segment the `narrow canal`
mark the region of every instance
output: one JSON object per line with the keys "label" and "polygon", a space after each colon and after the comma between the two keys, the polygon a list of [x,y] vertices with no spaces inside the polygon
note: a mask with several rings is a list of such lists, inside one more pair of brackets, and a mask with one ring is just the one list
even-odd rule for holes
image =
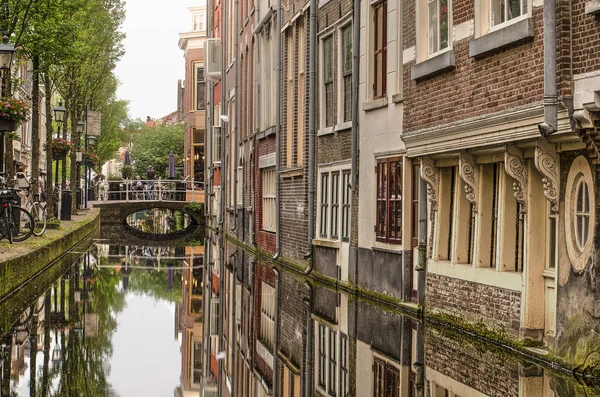
{"label": "narrow canal", "polygon": [[[206,356],[210,358],[210,368],[214,370],[222,356],[206,338],[214,340],[217,329],[202,330],[203,251],[201,246],[164,247],[123,245],[118,242],[94,239],[87,242],[52,266],[48,271],[0,302],[0,396],[199,396]],[[229,376],[222,395],[229,395],[233,384],[239,396],[262,396],[255,385],[260,383],[261,368],[273,358],[264,346],[274,343],[273,327],[278,323],[281,353],[278,358],[283,362],[277,396],[304,396],[306,386],[310,384],[315,396],[401,397],[414,396],[442,397],[463,396],[553,396],[560,397],[600,395],[600,388],[587,381],[571,377],[568,372],[535,362],[494,345],[430,324],[425,324],[390,307],[357,298],[326,286],[312,285],[298,276],[286,277],[286,284],[277,317],[258,308],[258,318],[247,318],[244,314],[252,303],[253,286],[233,291],[225,287],[225,302],[229,305],[235,293],[238,305],[230,312],[226,308],[224,316],[235,316],[239,336],[236,341],[248,364],[235,369],[227,362],[222,363]],[[253,255],[239,254],[243,269],[251,269]],[[299,320],[294,314],[309,306],[311,315]],[[298,291],[308,291],[312,299],[308,302]],[[231,349],[231,340],[226,342],[226,349]]]}

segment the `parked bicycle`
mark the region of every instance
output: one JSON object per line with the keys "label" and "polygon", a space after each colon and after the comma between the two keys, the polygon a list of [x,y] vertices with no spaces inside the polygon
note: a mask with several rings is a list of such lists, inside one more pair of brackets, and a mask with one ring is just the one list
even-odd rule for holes
{"label": "parked bicycle", "polygon": [[20,194],[21,198],[21,207],[30,212],[34,220],[34,229],[33,234],[40,237],[45,232],[47,224],[47,212],[45,207],[39,201],[39,195],[34,194],[32,186],[36,182],[27,180],[25,174],[21,172],[16,173],[17,180],[17,184],[21,190]]}
{"label": "parked bicycle", "polygon": [[18,192],[21,190],[17,188],[9,188],[6,183],[6,173],[0,173],[1,182],[0,195],[0,233],[2,238],[7,238],[10,243],[23,241],[30,237],[33,233],[34,227],[34,221],[32,215],[26,210],[20,207],[20,198]]}

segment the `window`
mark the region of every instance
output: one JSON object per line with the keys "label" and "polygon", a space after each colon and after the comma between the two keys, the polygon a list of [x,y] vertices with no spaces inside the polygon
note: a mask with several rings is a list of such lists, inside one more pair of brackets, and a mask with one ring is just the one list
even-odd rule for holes
{"label": "window", "polygon": [[330,226],[330,235],[332,239],[338,239],[338,231],[339,197],[339,182],[340,172],[332,172],[331,175],[331,203]]}
{"label": "window", "polygon": [[304,24],[301,20],[298,25],[297,38],[297,63],[298,67],[297,88],[297,118],[296,149],[296,162],[300,167],[303,163],[303,146],[304,126],[305,90],[305,37]]}
{"label": "window", "polygon": [[430,55],[440,51],[448,47],[449,43],[449,7],[448,0],[428,0],[427,8],[428,16],[428,51]]}
{"label": "window", "polygon": [[333,36],[331,35],[322,40],[323,52],[323,74],[325,114],[325,127],[333,126],[334,122],[334,109],[333,86],[333,72],[334,68],[333,45]]}
{"label": "window", "polygon": [[286,99],[286,109],[287,113],[286,122],[286,134],[287,146],[286,156],[287,160],[286,165],[290,167],[296,164],[295,157],[296,154],[294,149],[296,144],[294,134],[294,112],[292,111],[293,107],[294,93],[294,71],[293,64],[294,60],[293,55],[294,48],[293,43],[293,34],[287,34],[287,54]]}
{"label": "window", "polygon": [[340,334],[340,354],[339,385],[339,397],[347,397],[348,381],[348,366],[347,362],[348,350],[348,343],[347,336],[343,334]]}
{"label": "window", "polygon": [[205,98],[206,94],[205,86],[204,69],[203,67],[198,67],[196,70],[196,103],[195,110],[205,110],[206,104]]}
{"label": "window", "polygon": [[349,241],[350,212],[351,189],[350,186],[350,171],[343,171],[342,184],[341,188],[343,193],[342,202],[342,225],[341,236],[343,241]]}
{"label": "window", "polygon": [[526,13],[527,5],[527,0],[491,0],[491,5],[490,22],[491,26],[495,26],[503,23],[513,19]]}
{"label": "window", "polygon": [[220,162],[221,160],[221,149],[222,145],[221,138],[221,127],[219,126],[214,126],[213,129],[213,162]]}
{"label": "window", "polygon": [[388,363],[378,358],[374,358],[374,363],[373,368],[374,372],[373,397],[400,397],[400,377],[399,370]]}
{"label": "window", "polygon": [[262,281],[261,307],[260,340],[264,345],[270,348],[273,346],[274,332],[275,304],[275,290],[276,289]]}
{"label": "window", "polygon": [[200,14],[195,14],[193,17],[193,31],[205,31],[206,29],[205,15],[202,13]]}
{"label": "window", "polygon": [[378,3],[373,6],[373,46],[374,50],[373,55],[373,99],[378,99],[384,97],[386,94],[386,65],[387,37],[386,33],[387,27],[387,1],[385,0]]}
{"label": "window", "polygon": [[217,335],[218,331],[219,311],[219,299],[218,297],[215,297],[211,298],[211,305],[210,312],[211,316],[210,323],[210,335]]}
{"label": "window", "polygon": [[587,183],[583,178],[578,183],[576,195],[577,199],[576,201],[575,218],[575,233],[577,245],[580,251],[583,251],[588,241],[590,222],[590,208],[589,191]]}
{"label": "window", "polygon": [[342,95],[343,105],[343,116],[342,118],[343,122],[351,121],[352,117],[352,24],[348,24],[341,28],[341,51],[342,69],[341,67],[343,81],[342,82],[343,91]]}
{"label": "window", "polygon": [[326,369],[327,339],[326,341],[327,336],[326,329],[324,325],[319,323],[318,326],[319,355],[318,358],[318,385],[325,388],[326,380]]}
{"label": "window", "polygon": [[376,186],[377,190],[376,221],[375,229],[377,241],[396,244],[401,243],[402,225],[402,157],[395,157],[393,158],[378,159],[376,169]]}
{"label": "window", "polygon": [[411,236],[411,246],[415,248],[418,244],[418,228],[419,224],[418,213],[418,191],[419,187],[420,175],[419,173],[420,169],[419,164],[417,160],[413,160],[412,174],[411,205],[411,215],[412,219]]}
{"label": "window", "polygon": [[336,384],[337,368],[336,335],[337,335],[336,331],[330,330],[329,333],[329,373],[328,392],[330,396],[336,396]]}
{"label": "window", "polygon": [[275,232],[276,214],[276,181],[275,168],[271,167],[262,171],[262,200],[263,206],[262,210],[263,230]]}
{"label": "window", "polygon": [[350,170],[332,170],[321,172],[319,183],[320,200],[319,207],[319,220],[320,218],[319,233],[320,237],[336,240],[349,241],[350,209]]}

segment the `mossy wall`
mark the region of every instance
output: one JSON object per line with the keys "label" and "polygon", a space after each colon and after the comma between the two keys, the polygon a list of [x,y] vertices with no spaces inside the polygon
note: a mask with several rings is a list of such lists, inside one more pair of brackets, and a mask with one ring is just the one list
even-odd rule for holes
{"label": "mossy wall", "polygon": [[42,247],[37,248],[25,255],[18,257],[6,260],[0,263],[0,301],[17,288],[46,268],[51,263],[59,258],[66,252],[86,238],[89,235],[98,229],[99,223],[99,217],[97,216],[77,229],[54,241]]}

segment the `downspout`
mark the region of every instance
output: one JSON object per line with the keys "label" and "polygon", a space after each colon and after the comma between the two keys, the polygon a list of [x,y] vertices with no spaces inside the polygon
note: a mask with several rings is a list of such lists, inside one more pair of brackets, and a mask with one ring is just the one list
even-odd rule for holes
{"label": "downspout", "polygon": [[278,373],[277,369],[279,333],[278,331],[279,327],[279,312],[280,304],[279,300],[280,294],[280,279],[281,275],[279,270],[275,267],[273,267],[273,271],[275,275],[275,292],[274,325],[274,332],[272,353],[273,359],[273,370],[272,393],[273,397],[278,395]]}
{"label": "downspout", "polygon": [[312,386],[313,366],[313,353],[314,349],[313,344],[313,333],[312,312],[313,292],[313,288],[310,282],[306,281],[304,285],[308,292],[308,298],[304,298],[303,302],[306,308],[306,327],[307,331],[306,338],[306,361],[305,368],[306,366],[305,377],[305,393],[304,397],[312,397],[313,385]]}
{"label": "downspout", "polygon": [[[225,225],[225,204],[226,166],[225,151],[226,141],[225,136],[226,124],[223,117],[221,117],[221,138],[221,179],[220,200],[219,239],[219,282],[220,286],[219,291],[219,307],[218,330],[218,347],[217,354],[224,350],[223,342],[224,326],[224,299],[225,251],[224,243]],[[221,34],[222,44],[221,97],[221,116],[225,116],[226,114],[226,79],[227,57],[227,6],[228,0],[224,0],[222,4],[220,23],[222,24]],[[224,376],[223,369],[223,359],[218,359],[217,390],[217,395],[222,396],[223,380]]]}
{"label": "downspout", "polygon": [[[238,157],[238,129],[239,125],[238,108],[239,95],[238,90],[239,73],[238,56],[238,43],[239,35],[235,30],[236,25],[234,25],[234,29],[232,29],[232,33],[234,36],[234,49],[235,69],[234,90],[236,98],[234,104],[234,115],[235,123],[233,126],[233,145],[232,149],[233,161],[233,190],[232,194],[233,198],[233,202],[234,224],[231,230],[236,232],[237,226],[237,219],[238,215],[237,210],[237,186],[238,182],[237,179]],[[235,0],[234,19],[237,24],[238,18],[239,0]]]}
{"label": "downspout", "polygon": [[282,24],[282,1],[278,0],[277,19],[277,61],[276,96],[277,103],[276,114],[276,191],[276,252],[272,259],[277,260],[281,254],[280,206],[281,199],[280,176],[280,162],[281,126],[282,100],[281,96],[282,90],[282,53],[281,49],[282,45],[282,34],[281,30]]}
{"label": "downspout", "polygon": [[232,266],[233,270],[233,278],[232,301],[231,317],[232,319],[232,363],[231,384],[231,396],[235,396],[236,372],[236,363],[237,341],[237,328],[236,307],[237,285],[237,249],[231,256],[233,260]]}
{"label": "downspout", "polygon": [[[211,349],[210,342],[210,326],[212,289],[212,272],[210,264],[210,254],[212,250],[207,236],[204,243],[204,250],[205,254],[204,259],[204,274],[205,280],[204,299],[205,305],[204,320],[204,363],[210,363],[210,353]],[[210,375],[210,365],[203,365],[203,376],[207,379]]]}
{"label": "downspout", "polygon": [[558,109],[558,105],[556,69],[557,60],[556,51],[556,0],[545,0],[543,10],[543,20],[544,36],[543,40],[544,56],[544,94],[543,98],[544,110],[544,122],[538,124],[538,128],[541,135],[545,138],[558,131],[558,118],[557,113]]}
{"label": "downspout", "polygon": [[309,109],[309,121],[308,176],[308,245],[309,249],[305,257],[309,262],[304,274],[309,275],[313,269],[313,252],[312,241],[314,237],[315,219],[314,209],[315,205],[315,144],[316,122],[316,101],[312,99],[316,98],[316,50],[317,42],[316,44],[317,28],[316,24],[317,0],[310,0],[310,21],[309,28],[310,32],[309,49],[309,98],[311,99]]}
{"label": "downspout", "polygon": [[359,92],[360,40],[360,25],[361,9],[360,0],[353,0],[353,46],[352,50],[353,54],[352,79],[352,122],[351,159],[351,188],[354,192],[357,188],[358,178],[358,170],[357,166],[358,158],[358,128],[359,106],[358,108]]}
{"label": "downspout", "polygon": [[425,298],[426,278],[427,245],[427,188],[426,181],[421,176],[423,173],[423,164],[421,160],[420,169],[419,185],[418,194],[418,251],[419,255],[418,259],[418,263],[415,269],[417,272],[417,298],[422,311],[424,309]]}

